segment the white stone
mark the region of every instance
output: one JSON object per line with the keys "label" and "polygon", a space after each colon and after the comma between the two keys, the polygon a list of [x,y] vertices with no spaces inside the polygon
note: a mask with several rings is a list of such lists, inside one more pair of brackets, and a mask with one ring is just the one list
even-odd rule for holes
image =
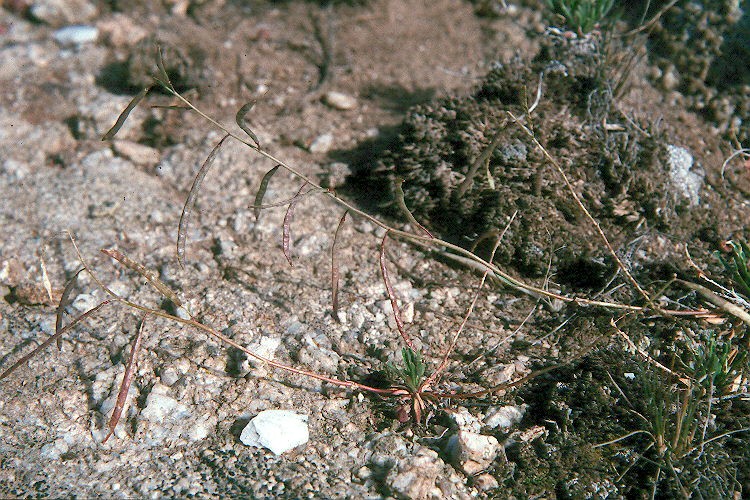
{"label": "white stone", "polygon": [[449,408],[445,410],[446,415],[453,421],[458,429],[478,433],[481,428],[481,422],[464,407],[459,407],[454,409]]}
{"label": "white stone", "polygon": [[526,405],[520,406],[507,406],[496,408],[492,408],[488,411],[484,420],[486,426],[491,429],[499,428],[502,430],[506,430],[521,421],[525,413]]}
{"label": "white stone", "polygon": [[54,442],[46,444],[42,446],[40,454],[42,458],[45,458],[51,460],[56,460],[60,458],[60,456],[68,452],[69,448],[68,444],[62,439],[56,439]]}
{"label": "white stone", "polygon": [[63,46],[73,46],[82,45],[88,43],[92,43],[96,41],[98,37],[98,30],[96,27],[84,25],[77,25],[61,28],[53,33],[53,37],[56,42]]}
{"label": "white stone", "polygon": [[397,461],[395,466],[385,479],[387,486],[404,498],[424,499],[431,498],[442,498],[441,490],[436,485],[438,478],[444,478],[443,464],[436,452],[424,447],[416,447],[411,455]]}
{"label": "white stone", "polygon": [[75,309],[81,312],[85,312],[90,310],[96,306],[99,302],[97,298],[92,294],[88,294],[84,293],[79,295],[73,300],[72,305]]}
{"label": "white stone", "polygon": [[275,353],[279,347],[281,343],[281,338],[277,337],[271,337],[265,336],[260,339],[259,342],[252,347],[253,352],[266,359],[273,360],[275,356]]}
{"label": "white stone", "polygon": [[331,148],[333,144],[334,138],[333,134],[329,133],[325,133],[315,138],[312,142],[309,147],[309,151],[313,153],[324,153],[328,152]]}
{"label": "white stone", "polygon": [[166,386],[161,384],[155,384],[148,396],[146,402],[146,406],[141,413],[141,418],[160,424],[170,421],[180,420],[191,415],[188,407],[175,399],[167,395],[170,389]]}
{"label": "white stone", "polygon": [[694,160],[689,151],[684,148],[671,145],[667,145],[669,174],[672,185],[678,195],[689,200],[691,206],[696,206],[699,202],[699,193],[703,183],[704,177],[702,173],[697,171],[693,167]]}
{"label": "white stone", "polygon": [[30,7],[30,12],[33,17],[53,26],[85,22],[94,18],[97,14],[98,10],[96,6],[86,0],[36,0]]}
{"label": "white stone", "polygon": [[350,110],[357,107],[357,102],[355,98],[343,93],[335,91],[329,91],[324,96],[324,102],[332,108],[340,110]]}
{"label": "white stone", "polygon": [[487,491],[499,488],[499,484],[495,477],[488,473],[484,473],[474,478],[475,485],[482,491]]}
{"label": "white stone", "polygon": [[301,415],[289,410],[266,410],[261,412],[248,423],[241,433],[240,439],[246,446],[265,447],[278,456],[308,442],[309,438],[308,421],[308,415]]}
{"label": "white stone", "polygon": [[459,463],[467,474],[475,474],[489,467],[496,457],[500,448],[498,440],[493,436],[488,436],[472,432],[458,430],[458,432],[449,439],[447,447],[449,453],[457,463]]}

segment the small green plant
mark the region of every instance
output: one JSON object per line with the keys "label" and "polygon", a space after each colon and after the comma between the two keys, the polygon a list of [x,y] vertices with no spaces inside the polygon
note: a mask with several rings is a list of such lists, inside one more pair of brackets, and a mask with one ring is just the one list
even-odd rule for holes
{"label": "small green plant", "polygon": [[745,242],[740,240],[739,242],[729,241],[728,244],[731,248],[731,256],[727,259],[717,252],[717,256],[722,263],[732,280],[734,285],[746,298],[750,299],[750,270],[747,263],[750,259],[750,247]]}
{"label": "small green plant", "polygon": [[577,31],[582,34],[589,33],[602,21],[612,8],[613,4],[613,0],[547,0],[548,7],[556,14],[564,18],[566,26]]}
{"label": "small green plant", "polygon": [[389,376],[394,380],[399,380],[403,382],[403,387],[411,392],[417,392],[422,382],[425,372],[425,366],[423,362],[421,353],[413,350],[405,346],[402,351],[403,368],[391,363],[386,364],[386,370]]}
{"label": "small green plant", "polygon": [[391,363],[386,364],[386,373],[393,383],[394,394],[401,397],[403,401],[396,411],[398,420],[404,422],[409,420],[413,414],[415,421],[420,422],[428,403],[434,399],[430,393],[424,392],[426,380],[424,378],[426,367],[423,361],[421,353],[405,346],[402,350],[402,367]]}

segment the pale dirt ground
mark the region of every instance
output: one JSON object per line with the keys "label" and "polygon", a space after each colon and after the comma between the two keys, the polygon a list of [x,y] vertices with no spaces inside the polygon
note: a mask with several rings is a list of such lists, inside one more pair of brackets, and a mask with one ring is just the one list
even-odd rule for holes
{"label": "pale dirt ground", "polygon": [[[116,247],[169,279],[215,325],[228,329],[236,341],[256,347],[262,339],[280,339],[275,358],[341,376],[362,375],[400,348],[387,316],[377,265],[377,230],[357,220],[344,229],[341,242],[343,325],[330,319],[329,246],[340,210],[322,198],[309,198],[298,205],[293,226],[295,268],[290,268],[280,250],[282,208],[265,212],[256,240],[249,234],[254,218],[249,208],[262,173],[272,166],[235,144],[225,146],[203,188],[190,234],[187,270],[180,273],[174,254],[177,223],[192,176],[220,136],[199,118],[182,113],[138,108],[118,137],[132,142],[143,139],[142,124],[149,116],[164,117],[175,145],[160,147],[158,161],[137,165],[113,152],[111,144],[98,141],[131,97],[111,93],[96,83],[106,66],[134,51],[132,33],[161,31],[177,45],[202,42],[213,55],[197,103],[230,125],[237,107],[250,98],[262,97],[253,113],[253,126],[268,150],[315,178],[332,162],[293,145],[332,132],[335,149],[348,150],[383,127],[397,123],[406,106],[435,94],[470,88],[489,60],[531,50],[523,31],[513,19],[491,25],[476,18],[467,2],[380,1],[366,7],[337,9],[330,81],[323,87],[356,96],[358,108],[341,112],[325,106],[311,90],[318,77],[311,15],[323,16],[319,8],[302,4],[208,13],[216,22],[204,28],[176,14],[163,21],[149,13],[104,14],[81,20],[116,34],[79,48],[61,48],[51,38],[52,28],[25,21],[5,10],[0,13],[4,33],[1,152],[2,232],[3,294],[16,293],[15,302],[1,301],[0,350],[4,367],[54,331],[55,309],[44,296],[39,257],[45,242],[50,280],[58,290],[78,264],[69,242],[57,233],[72,230],[91,265],[120,292],[146,304],[158,305],[159,297],[130,273],[117,269],[97,254],[100,247]],[[395,458],[408,456],[418,444],[374,432],[384,419],[355,394],[241,363],[233,377],[226,373],[231,358],[225,349],[199,333],[150,319],[127,414],[116,440],[100,443],[139,316],[117,304],[75,330],[59,351],[50,349],[4,381],[0,409],[0,491],[3,496],[131,496],[213,494],[362,497],[388,494],[383,482],[368,477],[373,450]],[[438,345],[449,324],[423,308],[459,314],[464,304],[453,299],[461,283],[452,271],[438,271],[403,246],[390,245],[400,265],[432,282],[433,292],[401,283],[405,301],[418,305],[412,330]],[[253,414],[268,408],[286,408],[310,415],[311,441],[302,450],[279,458],[239,443],[239,431]],[[184,405],[184,413],[168,415],[162,424],[145,422],[138,414],[154,384],[170,384],[168,394]],[[462,476],[435,457],[423,471],[444,483],[444,492],[464,497],[474,491]],[[266,200],[289,198],[300,185],[285,174],[278,174]],[[81,277],[76,306],[83,310],[103,297],[89,278]],[[488,343],[502,339],[500,326]],[[204,434],[189,434],[199,425]]]}

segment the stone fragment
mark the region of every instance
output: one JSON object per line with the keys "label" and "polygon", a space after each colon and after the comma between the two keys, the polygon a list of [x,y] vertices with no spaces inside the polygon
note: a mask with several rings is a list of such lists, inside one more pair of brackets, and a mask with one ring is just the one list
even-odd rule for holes
{"label": "stone fragment", "polygon": [[525,430],[518,435],[519,439],[524,442],[531,442],[541,437],[546,437],[548,433],[547,429],[541,426],[534,426]]}
{"label": "stone fragment", "polygon": [[25,273],[24,269],[20,261],[14,258],[11,258],[0,261],[0,284],[6,285],[11,287],[16,286],[21,282]]}
{"label": "stone fragment", "polygon": [[327,153],[331,148],[333,144],[334,140],[333,134],[329,133],[325,133],[315,138],[311,143],[308,149],[312,153]]}
{"label": "stone fragment", "polygon": [[474,478],[474,483],[479,490],[486,491],[496,489],[499,487],[499,483],[495,477],[488,473],[484,473]]}
{"label": "stone fragment", "polygon": [[484,419],[484,422],[487,427],[491,429],[499,428],[501,430],[505,431],[522,420],[526,409],[526,405],[516,406],[493,407],[488,410]]}
{"label": "stone fragment", "polygon": [[688,200],[691,206],[699,205],[699,193],[703,183],[704,177],[703,173],[693,168],[694,159],[687,149],[672,145],[667,146],[669,173],[671,183],[677,195]]}
{"label": "stone fragment", "polygon": [[181,403],[167,394],[170,389],[162,384],[155,384],[148,396],[146,402],[146,406],[139,416],[144,419],[149,420],[150,422],[162,424],[168,421],[180,420],[190,415],[190,412],[187,406]]}
{"label": "stone fragment", "polygon": [[475,474],[489,467],[496,457],[500,448],[498,440],[492,436],[488,436],[472,432],[460,430],[448,440],[447,449],[449,454],[464,470],[468,474]]}
{"label": "stone fragment", "polygon": [[103,40],[113,47],[120,49],[133,46],[146,37],[148,33],[144,28],[137,24],[127,15],[120,13],[116,13],[110,18],[98,21],[96,25],[100,32]]}
{"label": "stone fragment", "polygon": [[343,93],[335,91],[330,91],[325,94],[323,99],[326,104],[335,109],[340,110],[351,110],[357,107],[357,102],[355,98]]}
{"label": "stone fragment", "polygon": [[91,20],[97,15],[98,11],[96,6],[87,0],[37,0],[30,5],[29,12],[32,17],[45,23],[52,26],[62,26],[66,24],[75,24],[85,22]]}
{"label": "stone fragment", "polygon": [[436,487],[436,479],[443,474],[442,462],[436,452],[427,448],[419,447],[409,456],[399,461],[394,471],[387,476],[386,483],[391,490],[406,498],[417,499],[442,498],[441,490]]}
{"label": "stone fragment", "polygon": [[278,456],[308,442],[309,438],[308,421],[308,415],[301,415],[289,410],[264,410],[252,419],[243,430],[240,437],[241,442],[248,446],[265,447]]}
{"label": "stone fragment", "polygon": [[98,37],[98,30],[95,26],[79,25],[74,25],[62,28],[54,32],[52,36],[57,43],[65,47],[78,46],[96,41]]}
{"label": "stone fragment", "polygon": [[459,407],[454,409],[450,408],[446,409],[445,412],[449,419],[452,420],[456,427],[461,430],[478,433],[481,428],[481,422],[464,407]]}
{"label": "stone fragment", "polygon": [[113,147],[116,154],[127,159],[140,166],[151,167],[159,163],[160,159],[160,152],[154,148],[131,141],[125,140],[114,140]]}

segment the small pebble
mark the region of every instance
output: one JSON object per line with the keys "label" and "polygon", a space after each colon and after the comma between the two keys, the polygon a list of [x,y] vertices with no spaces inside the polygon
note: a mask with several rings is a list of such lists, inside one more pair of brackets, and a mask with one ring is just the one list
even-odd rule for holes
{"label": "small pebble", "polygon": [[309,441],[308,415],[301,415],[289,410],[266,410],[261,412],[248,423],[241,433],[240,440],[244,445],[267,448],[277,456],[304,444]]}
{"label": "small pebble", "polygon": [[114,140],[113,147],[116,154],[129,160],[137,165],[151,167],[159,163],[160,159],[160,154],[158,150],[135,142],[124,140]]}
{"label": "small pebble", "polygon": [[506,430],[515,424],[521,421],[525,412],[525,405],[521,406],[507,406],[496,408],[491,408],[487,413],[484,422],[487,427],[491,429],[500,428],[500,430]]}
{"label": "small pebble", "polygon": [[92,43],[96,41],[98,36],[98,30],[96,27],[83,25],[77,25],[75,26],[68,26],[58,30],[53,33],[53,37],[56,42],[63,46],[78,46],[88,43]]}
{"label": "small pebble", "polygon": [[29,12],[33,18],[55,27],[76,22],[84,22],[92,19],[97,15],[98,11],[97,7],[92,3],[86,0],[37,0],[30,4]]}
{"label": "small pebble", "polygon": [[496,489],[500,486],[496,478],[490,474],[486,473],[478,476],[474,479],[476,485],[480,490],[485,491]]}
{"label": "small pebble", "polygon": [[315,138],[312,142],[309,147],[309,151],[312,153],[327,153],[331,148],[333,144],[334,138],[333,134],[329,133],[325,133]]}
{"label": "small pebble", "polygon": [[338,110],[351,110],[357,107],[357,102],[355,98],[344,93],[333,91],[329,91],[324,96],[324,102],[331,107]]}
{"label": "small pebble", "polygon": [[449,439],[447,446],[448,453],[459,463],[467,474],[475,474],[487,468],[494,461],[500,448],[498,440],[493,436],[482,435],[477,433],[460,430]]}
{"label": "small pebble", "polygon": [[697,206],[700,200],[699,195],[704,180],[704,176],[700,169],[693,168],[694,159],[688,150],[684,148],[672,145],[667,146],[669,173],[671,183],[679,197],[687,198],[691,206]]}

